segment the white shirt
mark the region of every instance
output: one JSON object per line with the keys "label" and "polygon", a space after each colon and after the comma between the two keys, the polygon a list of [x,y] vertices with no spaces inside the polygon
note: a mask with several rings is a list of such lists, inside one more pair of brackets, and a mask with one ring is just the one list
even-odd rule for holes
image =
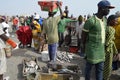
{"label": "white shirt", "polygon": [[80,23],[82,24],[80,26],[78,21],[77,23],[76,32],[78,35],[80,40],[81,38],[82,31],[84,24],[84,22]]}
{"label": "white shirt", "polygon": [[10,37],[8,36],[10,36],[8,28],[9,30],[10,26],[5,22],[2,22],[2,28],[3,28],[7,27],[6,32],[6,36]]}
{"label": "white shirt", "polygon": [[[0,49],[7,47],[6,46],[4,41],[0,38]],[[4,34],[3,27],[2,29],[2,24],[0,24],[0,35]]]}
{"label": "white shirt", "polygon": [[34,15],[34,19],[39,19],[40,18],[39,14],[35,14],[37,15]]}

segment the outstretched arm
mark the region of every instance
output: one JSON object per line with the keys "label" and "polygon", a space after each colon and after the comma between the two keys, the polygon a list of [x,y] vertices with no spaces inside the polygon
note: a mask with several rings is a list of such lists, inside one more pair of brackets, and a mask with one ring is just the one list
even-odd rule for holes
{"label": "outstretched arm", "polygon": [[60,15],[62,18],[62,13],[63,13],[61,8],[60,3],[58,0],[57,3],[56,3],[60,11]]}
{"label": "outstretched arm", "polygon": [[1,39],[9,44],[14,48],[18,45],[11,39],[4,34],[1,34],[0,37]]}
{"label": "outstretched arm", "polygon": [[1,34],[3,35],[0,35],[0,37],[3,41],[7,41],[9,39],[5,34]]}

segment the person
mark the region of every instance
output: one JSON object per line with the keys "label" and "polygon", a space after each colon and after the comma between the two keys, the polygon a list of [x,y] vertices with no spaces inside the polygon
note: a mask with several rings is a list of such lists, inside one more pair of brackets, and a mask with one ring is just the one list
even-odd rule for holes
{"label": "person", "polygon": [[117,23],[117,16],[115,15],[110,15],[107,20],[106,36],[105,47],[105,54],[106,52],[105,57],[104,67],[103,74],[103,80],[110,80],[110,79],[112,68],[113,56],[117,54],[118,54],[118,52],[114,42],[115,38],[115,29],[112,27],[115,26]]}
{"label": "person", "polygon": [[68,6],[65,6],[64,14],[65,13],[66,14],[65,18],[68,18],[68,12],[69,14]]}
{"label": "person", "polygon": [[120,11],[118,11],[114,14],[118,17],[120,17]]}
{"label": "person", "polygon": [[44,20],[41,16],[39,19],[39,23],[42,27],[43,24],[43,20]]}
{"label": "person", "polygon": [[38,24],[39,23],[41,27],[41,31],[43,28],[43,24],[44,18],[40,17],[39,20]]}
{"label": "person", "polygon": [[19,48],[25,48],[26,47],[31,48],[32,38],[32,31],[29,26],[25,26],[23,23],[20,27],[19,25],[19,29],[16,31],[17,37],[20,42],[18,45]]}
{"label": "person", "polygon": [[86,15],[84,15],[84,22],[87,20]]}
{"label": "person", "polygon": [[88,20],[91,16],[89,13],[87,16],[87,18]]}
{"label": "person", "polygon": [[31,21],[30,20],[30,16],[28,17],[27,15],[25,22],[27,26],[30,26]]}
{"label": "person", "polygon": [[9,29],[10,27],[7,23],[5,17],[3,15],[1,21],[2,19],[2,25],[3,29],[6,34],[6,36],[10,37]]}
{"label": "person", "polygon": [[50,62],[55,62],[56,60],[57,49],[59,37],[58,39],[58,24],[61,19],[62,14],[62,10],[61,10],[59,2],[56,3],[60,10],[60,16],[58,16],[54,17],[54,14],[55,16],[56,12],[51,12],[49,11],[48,15],[50,16],[45,20],[43,22],[43,29],[42,34],[44,34],[45,33],[47,37],[48,50]]}
{"label": "person", "polygon": [[35,19],[34,18],[31,25],[32,29],[32,34],[34,46],[34,50],[38,52],[39,52],[40,42],[41,29],[41,27],[37,20]]}
{"label": "person", "polygon": [[69,22],[76,21],[78,20],[73,20],[69,18],[64,18],[66,17],[66,13],[64,13],[63,12],[62,17],[59,23],[58,24],[58,30],[59,42],[59,46],[60,48],[63,43],[64,41],[64,33],[66,28],[66,24]]}
{"label": "person", "polygon": [[18,22],[19,24],[18,16],[14,17],[13,18],[13,27],[12,25],[13,31],[16,31],[18,28]]}
{"label": "person", "polygon": [[6,48],[5,42],[6,42],[12,46],[14,49],[17,45],[15,42],[5,35],[5,32],[3,30],[1,22],[2,24],[2,18],[0,15],[0,80],[3,80],[3,76],[6,71],[7,66],[6,63],[6,57],[4,48]]}
{"label": "person", "polygon": [[[10,34],[8,29],[11,27],[7,24],[6,19],[5,15],[4,17],[3,15],[1,19],[2,23],[1,22],[3,30],[4,31],[6,36],[9,37],[10,37]],[[5,53],[7,54],[6,57],[9,58],[12,54],[11,50],[12,50],[10,45],[7,43],[6,44]]]}
{"label": "person", "polygon": [[77,37],[78,47],[80,47],[81,41],[81,37],[82,29],[84,25],[84,21],[82,16],[81,14],[78,18],[78,23],[77,24],[76,31]]}
{"label": "person", "polygon": [[19,19],[21,27],[23,24],[25,27],[25,17],[23,16],[22,15]]}
{"label": "person", "polygon": [[37,22],[39,22],[39,18],[40,18],[39,14],[35,13],[34,14],[34,20],[35,18]]}
{"label": "person", "polygon": [[[115,44],[119,54],[120,52],[120,12],[118,11],[116,12],[116,16],[119,18],[117,19],[118,21],[117,25],[113,26],[113,27],[115,30]],[[112,66],[114,71],[118,69],[118,64],[119,62],[118,61],[114,61]]]}
{"label": "person", "polygon": [[82,52],[85,53],[86,66],[85,69],[85,80],[90,80],[91,70],[94,65],[96,70],[96,72],[95,70],[96,76],[96,80],[103,80],[103,72],[105,57],[105,31],[107,23],[106,22],[106,17],[109,13],[111,8],[112,10],[114,7],[115,6],[111,6],[110,2],[106,0],[103,0],[101,1],[97,4],[98,8],[98,12],[95,14],[85,22],[82,32],[82,43],[81,48],[82,46]]}

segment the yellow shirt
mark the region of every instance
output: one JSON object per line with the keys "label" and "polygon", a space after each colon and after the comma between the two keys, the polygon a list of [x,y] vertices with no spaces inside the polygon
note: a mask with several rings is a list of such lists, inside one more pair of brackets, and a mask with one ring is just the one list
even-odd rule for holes
{"label": "yellow shirt", "polygon": [[37,32],[41,32],[41,28],[40,24],[36,21],[33,21],[34,24],[37,30]]}
{"label": "yellow shirt", "polygon": [[118,50],[119,48],[120,50],[120,16],[118,19],[118,25],[114,26],[115,30],[115,44]]}

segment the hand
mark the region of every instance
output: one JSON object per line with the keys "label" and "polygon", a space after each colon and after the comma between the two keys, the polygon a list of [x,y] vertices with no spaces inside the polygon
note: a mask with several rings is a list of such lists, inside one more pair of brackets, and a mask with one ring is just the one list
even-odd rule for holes
{"label": "hand", "polygon": [[13,40],[9,39],[7,41],[5,41],[13,47],[11,48],[16,48],[17,46],[17,45]]}
{"label": "hand", "polygon": [[60,6],[60,2],[58,0],[56,3],[57,6]]}

